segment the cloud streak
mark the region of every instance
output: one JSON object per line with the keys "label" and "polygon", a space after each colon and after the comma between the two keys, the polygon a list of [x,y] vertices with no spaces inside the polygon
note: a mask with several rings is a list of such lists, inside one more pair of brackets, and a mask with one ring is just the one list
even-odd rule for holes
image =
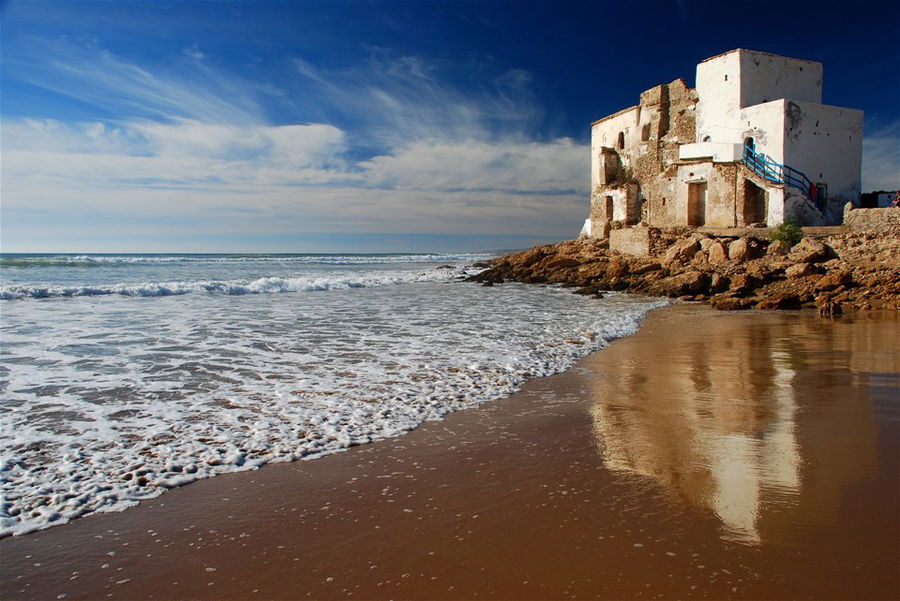
{"label": "cloud streak", "polygon": [[266,123],[264,106],[235,78],[205,66],[207,56],[194,46],[184,50],[185,60],[195,63],[196,77],[133,65],[101,49],[86,46],[60,62],[58,51],[42,70],[32,71],[28,81],[118,114],[117,119],[71,120],[3,118],[3,233],[5,250],[14,250],[25,241],[60,237],[60,220],[74,224],[65,250],[95,249],[112,224],[120,242],[123,231],[166,240],[181,235],[191,250],[234,250],[198,246],[196,241],[212,236],[233,240],[236,249],[297,233],[333,232],[367,234],[375,232],[459,235],[513,234],[531,239],[556,239],[576,234],[585,209],[588,148],[569,139],[533,140],[533,130],[542,113],[529,91],[530,75],[523,71],[505,71],[468,93],[450,82],[437,66],[415,57],[396,57],[377,50],[365,63],[326,73],[299,59],[288,61],[293,78],[279,83],[294,106],[295,123]]}
{"label": "cloud streak", "polygon": [[869,124],[873,131],[865,135],[863,141],[863,152],[862,183],[864,192],[880,190],[894,191],[900,189],[900,120],[885,124],[874,123]]}

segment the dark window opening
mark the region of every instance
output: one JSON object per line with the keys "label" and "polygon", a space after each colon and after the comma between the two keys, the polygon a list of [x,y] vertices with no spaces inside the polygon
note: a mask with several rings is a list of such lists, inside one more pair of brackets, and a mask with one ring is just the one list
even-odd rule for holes
{"label": "dark window opening", "polygon": [[651,125],[652,124],[648,123],[643,126],[642,131],[641,137],[642,141],[647,141],[650,139],[651,129]]}
{"label": "dark window opening", "polygon": [[617,140],[617,148],[621,150],[622,149],[624,149],[625,142],[624,133],[625,132],[619,132]]}

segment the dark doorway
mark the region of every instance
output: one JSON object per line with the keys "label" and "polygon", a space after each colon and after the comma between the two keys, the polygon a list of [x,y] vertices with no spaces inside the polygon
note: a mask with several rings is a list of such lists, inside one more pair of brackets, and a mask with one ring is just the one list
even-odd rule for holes
{"label": "dark doorway", "polygon": [[755,223],[764,223],[767,219],[767,195],[766,191],[749,180],[744,180],[743,208],[742,213],[744,225],[749,225]]}
{"label": "dark doorway", "polygon": [[705,226],[707,185],[706,181],[699,183],[692,183],[688,184],[688,198],[687,225],[692,226]]}

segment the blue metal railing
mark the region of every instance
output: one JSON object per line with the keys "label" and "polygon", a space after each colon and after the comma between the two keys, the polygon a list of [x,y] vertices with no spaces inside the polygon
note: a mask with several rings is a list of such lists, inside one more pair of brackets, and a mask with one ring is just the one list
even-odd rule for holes
{"label": "blue metal railing", "polygon": [[821,210],[823,202],[820,198],[815,185],[805,174],[789,166],[777,163],[768,156],[762,153],[756,152],[753,146],[745,144],[742,162],[755,173],[770,182],[797,188]]}

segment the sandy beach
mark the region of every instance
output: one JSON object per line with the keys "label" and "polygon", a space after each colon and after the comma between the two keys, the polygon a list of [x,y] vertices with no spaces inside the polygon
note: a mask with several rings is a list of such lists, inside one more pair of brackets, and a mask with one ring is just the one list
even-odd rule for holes
{"label": "sandy beach", "polygon": [[90,516],[56,528],[0,541],[3,599],[577,599],[724,598],[900,599],[900,347],[900,317],[895,313],[850,315],[827,321],[808,311],[720,313],[701,305],[682,304],[653,312],[636,335],[616,341],[560,375],[530,381],[517,395],[425,424],[408,435],[309,461],[269,465],[257,471],[222,475],[174,490],[125,512]]}

